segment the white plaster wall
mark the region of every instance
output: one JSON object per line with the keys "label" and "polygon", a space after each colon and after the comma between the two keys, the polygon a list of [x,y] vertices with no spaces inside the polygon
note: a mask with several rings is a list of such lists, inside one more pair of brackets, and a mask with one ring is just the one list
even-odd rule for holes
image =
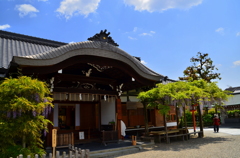
{"label": "white plaster wall", "polygon": [[103,100],[101,100],[101,124],[105,125],[109,123],[111,121],[115,121],[116,110],[115,101],[116,100],[112,101],[108,101],[110,102]]}
{"label": "white plaster wall", "polygon": [[[136,97],[138,96],[129,96],[129,100],[133,102],[139,102],[140,100]],[[124,96],[119,97],[121,98],[121,102],[127,102],[127,98],[128,97]]]}
{"label": "white plaster wall", "polygon": [[228,105],[233,105],[240,104],[240,94],[233,94],[233,96],[228,99],[229,100],[225,102],[226,107]]}

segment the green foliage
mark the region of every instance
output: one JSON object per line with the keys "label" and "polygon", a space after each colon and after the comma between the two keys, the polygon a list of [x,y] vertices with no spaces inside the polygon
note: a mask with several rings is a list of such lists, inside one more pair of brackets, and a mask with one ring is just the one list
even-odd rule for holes
{"label": "green foliage", "polygon": [[[204,114],[202,118],[203,118],[203,122],[204,126],[207,126],[212,125],[212,124],[214,113],[212,114]],[[186,115],[186,120],[189,125],[192,126],[192,113],[191,112],[187,110],[185,113]],[[198,120],[196,119],[199,115],[196,111],[195,113],[195,118],[196,116],[195,120]],[[184,121],[184,118],[182,118],[182,121]]]}
{"label": "green foliage", "polygon": [[143,102],[149,103],[148,104],[148,106],[154,107],[158,107],[160,110],[160,112],[162,108],[162,113],[166,113],[167,111],[168,110],[164,110],[163,106],[167,106],[171,104],[172,104],[174,100],[178,106],[187,105],[189,106],[193,104],[199,103],[203,101],[210,101],[215,103],[219,105],[221,104],[223,100],[227,100],[229,96],[230,96],[228,91],[223,91],[217,86],[216,82],[213,82],[209,83],[204,80],[194,80],[196,81],[188,82],[180,82],[182,81],[165,84],[157,84],[157,87],[150,90],[146,92],[143,92],[139,93],[138,98]]}
{"label": "green foliage", "polygon": [[[46,83],[25,76],[21,76],[21,77],[13,79],[14,78],[5,79],[0,86],[0,125],[0,153],[0,157],[3,157],[9,153],[18,152],[41,154],[45,151],[41,148],[43,147],[43,142],[41,138],[43,131],[47,132],[47,126],[50,122],[47,118],[47,116],[53,106],[52,101],[53,99],[49,97],[50,93],[49,89],[47,87]],[[21,145],[25,146],[26,143],[26,148],[20,148]]]}
{"label": "green foliage", "polygon": [[159,109],[159,113],[163,115],[166,115],[170,110],[170,106],[162,105],[163,104],[158,104],[157,108]]}
{"label": "green foliage", "polygon": [[229,118],[236,117],[236,115],[235,117],[236,113],[238,118],[240,114],[240,110],[236,110],[238,109],[234,110],[231,110],[227,111],[228,116]]}
{"label": "green foliage", "polygon": [[204,114],[203,117],[203,121],[205,126],[207,126],[212,125],[213,121],[213,115],[211,114]]}
{"label": "green foliage", "polygon": [[37,152],[38,155],[42,155],[45,154],[45,150],[37,147],[37,148],[35,147],[34,149],[33,147],[23,148],[23,147],[19,145],[16,145],[12,146],[7,146],[5,147],[6,151],[5,149],[6,152],[0,154],[1,158],[17,157],[18,156],[21,154],[24,155],[24,158],[28,157],[25,155],[31,155],[29,156],[34,157]]}
{"label": "green foliage", "polygon": [[147,106],[152,107],[157,107],[155,108],[159,109],[159,113],[163,114],[163,115],[168,113],[170,109],[168,100],[164,99],[164,96],[169,95],[171,95],[170,90],[169,92],[167,88],[165,88],[165,85],[159,83],[158,88],[154,88],[146,92],[143,92],[139,93],[138,98],[143,102],[147,103]]}
{"label": "green foliage", "polygon": [[230,110],[226,112],[229,114],[234,113],[236,113],[240,114],[240,110],[236,110],[238,109],[234,110]]}
{"label": "green foliage", "polygon": [[[226,100],[230,97],[229,92],[225,91],[223,91],[217,86],[216,82],[210,82],[210,83],[202,79],[200,80],[195,80],[191,82],[182,82],[182,81],[165,84],[157,84],[157,87],[150,90],[146,92],[141,92],[138,96],[139,99],[143,102],[147,103],[149,105],[147,106],[155,107],[158,109],[161,114],[167,114],[169,110],[170,110],[169,105],[181,106],[191,106],[195,104],[199,104],[198,105],[206,103],[215,104],[215,106],[219,108],[222,104],[222,101]],[[213,120],[209,119],[211,117],[207,115],[202,119],[202,115],[197,114],[199,119],[199,123],[202,124],[203,121],[205,125],[207,125]],[[181,122],[192,122],[192,115],[190,112],[186,112],[186,120],[181,120]]]}
{"label": "green foliage", "polygon": [[215,73],[214,70],[218,70],[213,64],[213,60],[212,62],[211,58],[208,58],[208,54],[207,53],[203,54],[200,52],[198,52],[196,58],[193,57],[189,60],[194,63],[193,64],[193,65],[188,67],[183,71],[184,75],[184,77],[179,77],[180,80],[189,81],[204,79],[205,81],[210,82],[215,79],[220,79],[221,81],[220,73]]}
{"label": "green foliage", "polygon": [[[208,112],[209,115],[210,113],[213,117],[214,114],[216,114],[216,112],[214,108],[210,109]],[[220,114],[220,111],[217,111],[218,114]]]}
{"label": "green foliage", "polygon": [[187,109],[185,113],[186,117],[186,121],[188,122],[192,122],[192,113],[189,111]]}

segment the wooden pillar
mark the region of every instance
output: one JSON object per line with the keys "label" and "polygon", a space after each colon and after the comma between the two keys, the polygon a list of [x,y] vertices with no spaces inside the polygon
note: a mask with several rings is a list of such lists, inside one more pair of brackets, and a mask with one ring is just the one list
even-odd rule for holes
{"label": "wooden pillar", "polygon": [[58,105],[56,102],[54,105],[53,118],[53,124],[54,128],[58,128],[58,119],[59,113],[58,112],[59,108],[58,110]]}
{"label": "wooden pillar", "polygon": [[144,115],[145,131],[145,136],[149,136],[149,130],[148,123],[149,123],[147,111],[147,106],[146,102],[141,102],[143,103]]}
{"label": "wooden pillar", "polygon": [[75,130],[80,130],[80,104],[76,104],[75,107]]}
{"label": "wooden pillar", "polygon": [[120,122],[122,118],[122,112],[121,99],[116,99],[116,109],[117,121],[116,119],[118,134],[118,139],[121,139],[121,122]]}

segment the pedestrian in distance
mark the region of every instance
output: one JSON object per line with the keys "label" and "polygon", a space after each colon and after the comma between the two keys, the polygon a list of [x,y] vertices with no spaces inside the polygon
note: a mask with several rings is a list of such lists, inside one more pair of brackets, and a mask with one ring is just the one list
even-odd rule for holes
{"label": "pedestrian in distance", "polygon": [[215,115],[213,119],[214,130],[215,134],[217,132],[219,132],[220,119],[219,119],[217,115]]}

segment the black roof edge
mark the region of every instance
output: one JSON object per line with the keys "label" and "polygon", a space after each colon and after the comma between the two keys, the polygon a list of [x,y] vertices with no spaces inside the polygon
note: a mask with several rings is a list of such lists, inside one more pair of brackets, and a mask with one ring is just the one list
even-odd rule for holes
{"label": "black roof edge", "polygon": [[230,87],[225,89],[225,90],[234,92],[236,90],[240,90],[240,86],[236,87]]}
{"label": "black roof edge", "polygon": [[15,33],[6,31],[0,30],[0,37],[9,39],[25,41],[26,42],[37,44],[45,45],[55,47],[57,47],[68,44],[68,43],[61,42],[45,39],[31,36],[20,34]]}

